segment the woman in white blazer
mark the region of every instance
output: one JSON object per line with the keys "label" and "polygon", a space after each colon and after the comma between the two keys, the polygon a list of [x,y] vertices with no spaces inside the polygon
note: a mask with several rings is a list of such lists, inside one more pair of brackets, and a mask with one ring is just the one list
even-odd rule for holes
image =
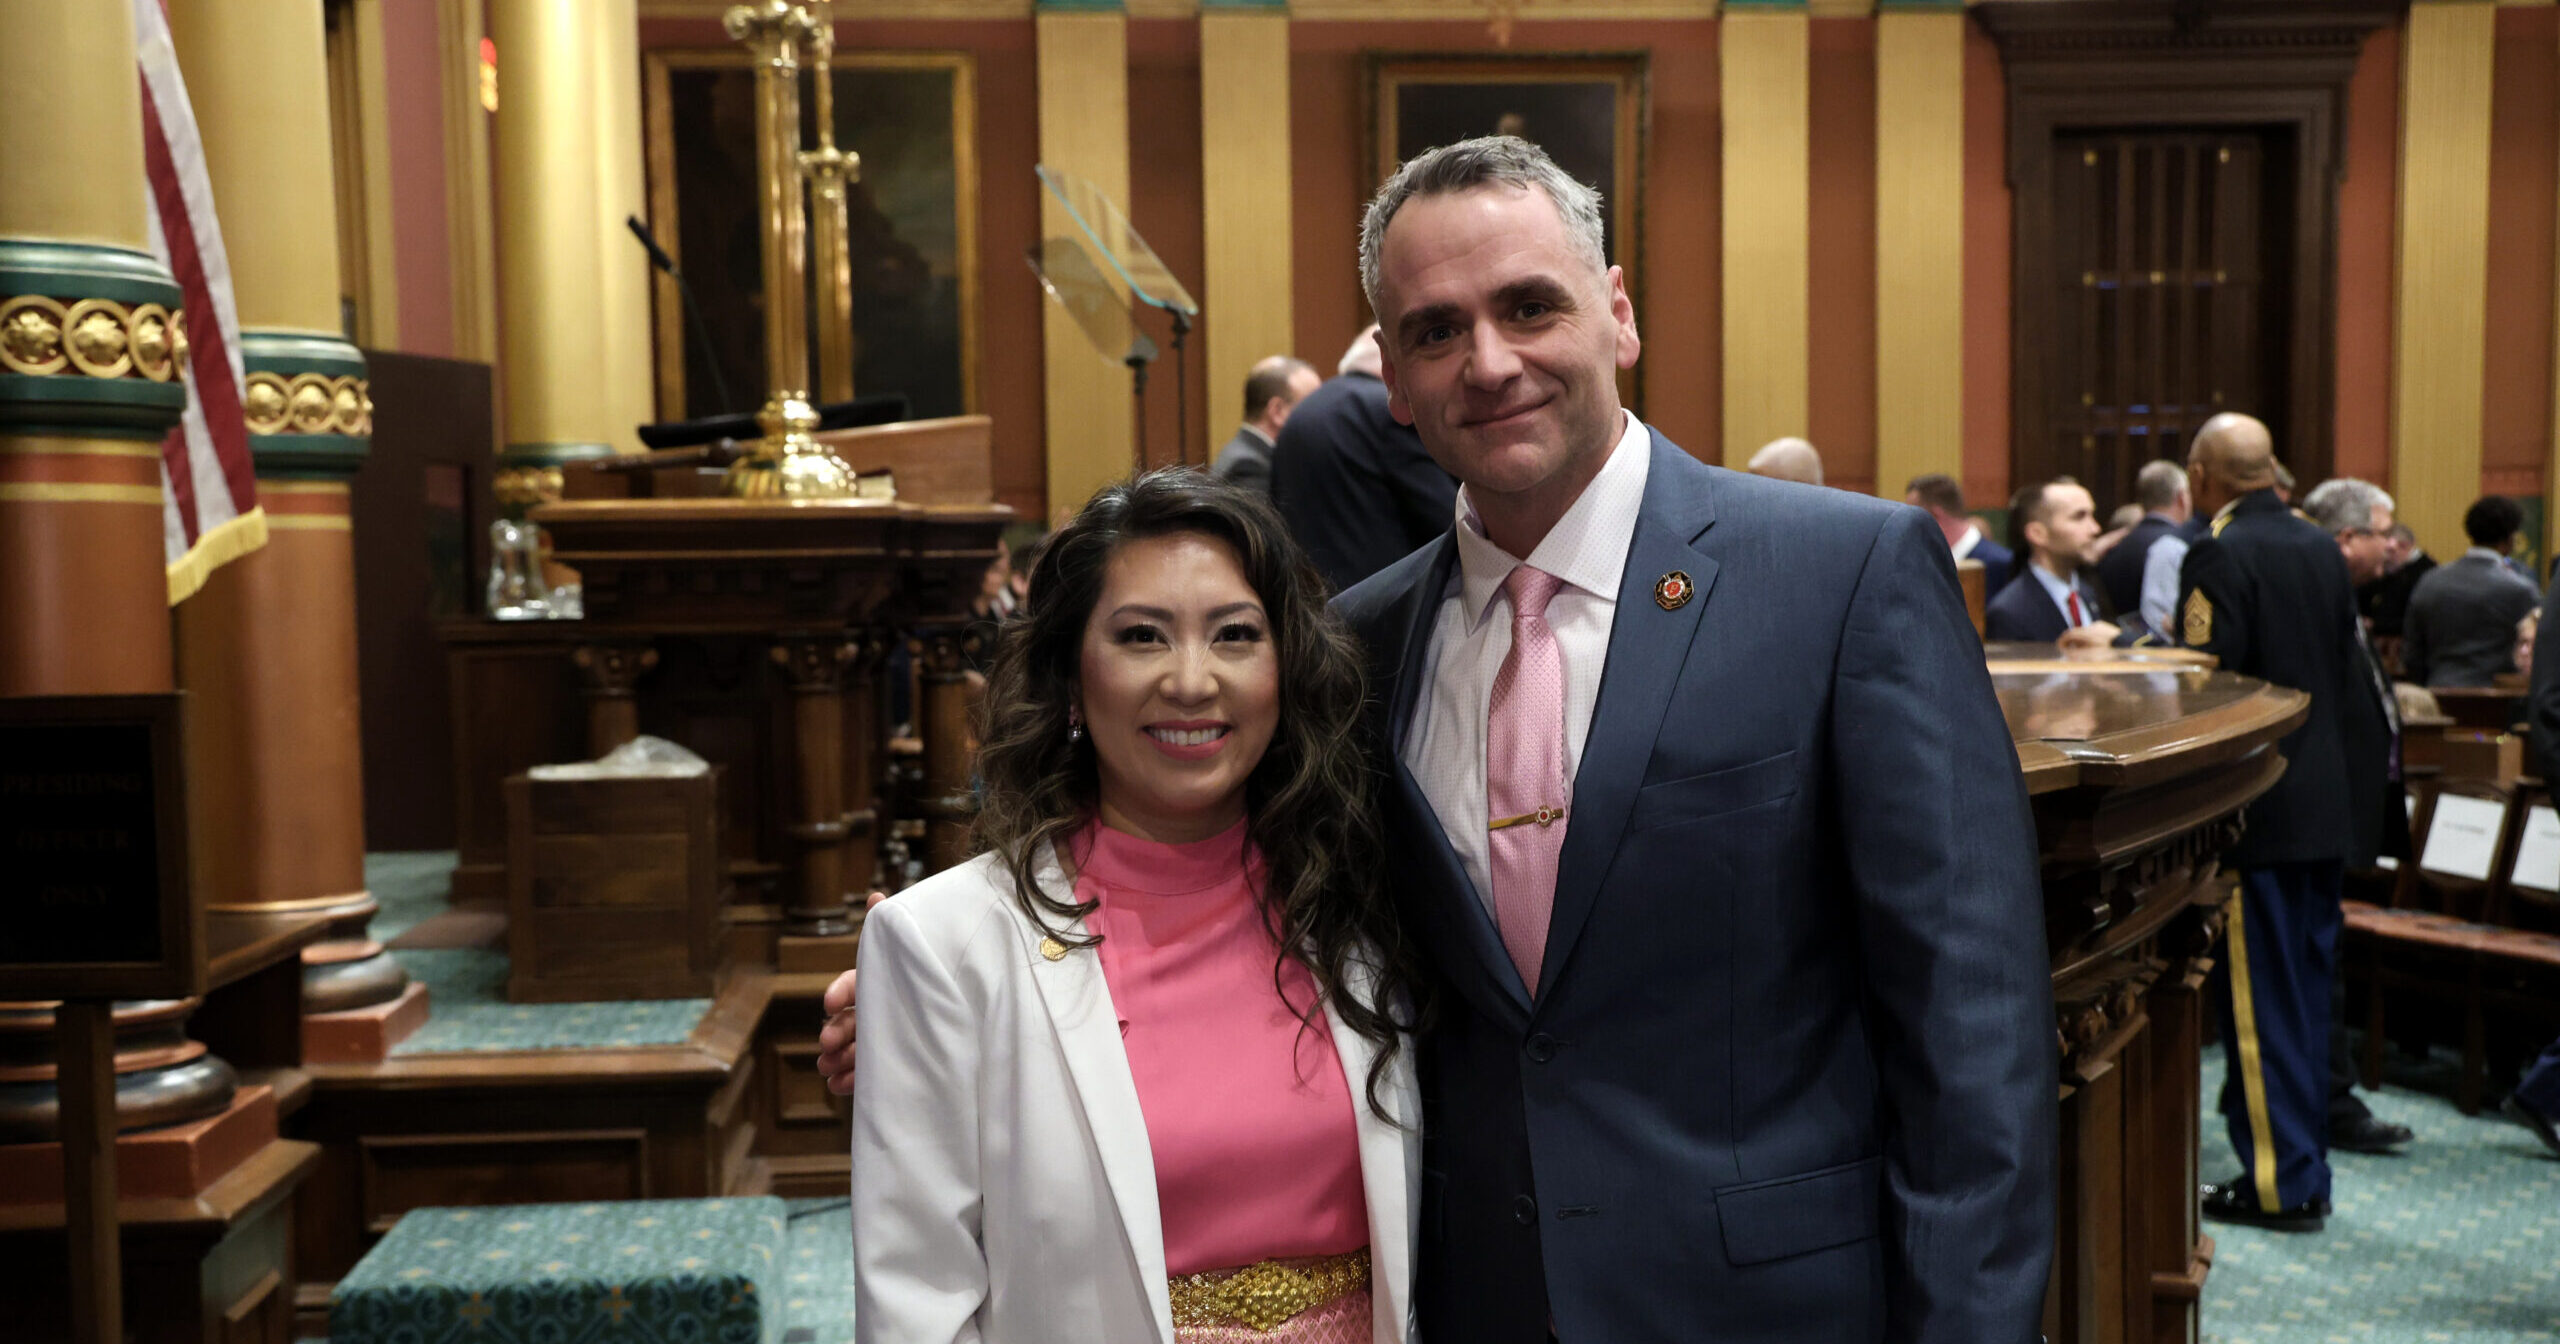
{"label": "woman in white blazer", "polygon": [[1358,654],[1324,607],[1321,585],[1265,502],[1177,468],[1105,488],[1042,548],[989,675],[979,764],[981,854],[872,909],[861,941],[858,1010],[865,1037],[852,1126],[856,1336],[863,1344],[1083,1342],[1409,1344],[1421,1115],[1407,1044],[1416,980],[1378,877],[1380,841],[1352,731],[1363,693]]}

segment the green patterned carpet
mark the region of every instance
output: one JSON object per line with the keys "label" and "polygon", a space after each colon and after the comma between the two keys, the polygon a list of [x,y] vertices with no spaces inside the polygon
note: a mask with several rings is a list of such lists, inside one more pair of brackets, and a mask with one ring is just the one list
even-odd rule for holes
{"label": "green patterned carpet", "polygon": [[[2290,1235],[2209,1223],[2219,1251],[2203,1296],[2202,1344],[2507,1344],[2560,1341],[2560,1166],[2531,1134],[2491,1112],[2466,1119],[2452,1103],[2450,1070],[2435,1066],[2402,1074],[2365,1099],[2379,1117],[2411,1126],[2419,1137],[2400,1157],[2333,1154],[2333,1214],[2320,1235]],[[2204,1058],[2203,1179],[2220,1180],[2240,1171],[2221,1118],[2210,1105],[2224,1071],[2218,1048]]]}
{"label": "green patterned carpet", "polygon": [[849,1201],[840,1197],[829,1199],[798,1199],[789,1201],[787,1263],[783,1295],[789,1331],[784,1344],[853,1344],[854,1301]]}

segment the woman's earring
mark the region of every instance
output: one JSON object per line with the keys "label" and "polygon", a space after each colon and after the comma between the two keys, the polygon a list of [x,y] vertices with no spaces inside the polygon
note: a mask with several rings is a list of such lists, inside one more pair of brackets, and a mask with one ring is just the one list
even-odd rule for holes
{"label": "woman's earring", "polygon": [[1086,738],[1086,732],[1082,722],[1081,710],[1071,705],[1069,713],[1069,730],[1068,737],[1071,744],[1081,743]]}

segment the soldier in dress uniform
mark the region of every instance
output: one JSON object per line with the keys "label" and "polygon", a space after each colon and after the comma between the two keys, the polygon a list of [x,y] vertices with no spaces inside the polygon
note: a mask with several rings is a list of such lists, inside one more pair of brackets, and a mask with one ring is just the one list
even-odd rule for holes
{"label": "soldier in dress uniform", "polygon": [[2390,738],[2359,641],[2350,578],[2336,542],[2318,526],[2290,510],[2281,496],[2269,430],[2253,417],[2226,413],[2210,419],[2196,436],[2187,459],[2192,498],[2214,521],[2182,561],[2178,617],[2183,644],[2215,654],[2225,669],[2309,694],[2307,719],[2278,744],[2288,766],[2275,785],[2244,812],[2244,835],[2224,861],[2237,872],[2239,891],[2227,909],[2224,953],[2214,979],[2228,1066],[2220,1106],[2245,1169],[2237,1178],[2203,1188],[2203,1210],[2208,1217],[2288,1231],[2318,1231],[2328,1213],[2331,1181],[2327,1158],[2328,1040],[2345,868],[2369,861],[2384,837],[2383,801],[2364,782],[2386,778]]}

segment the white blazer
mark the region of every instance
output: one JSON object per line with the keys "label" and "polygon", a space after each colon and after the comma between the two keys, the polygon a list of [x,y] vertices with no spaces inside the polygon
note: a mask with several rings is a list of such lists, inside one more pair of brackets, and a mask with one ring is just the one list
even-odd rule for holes
{"label": "white blazer", "polygon": [[[1174,1341],[1156,1180],[1143,1114],[1096,951],[1076,948],[1053,962],[1039,951],[1046,933],[1020,911],[1004,868],[987,854],[931,878],[870,912],[860,944],[858,1006],[862,1037],[851,1132],[856,1344],[1023,1343],[1071,1340],[1119,1344]],[[1374,1048],[1328,1013],[1328,1023],[1353,1099],[1369,1229],[1376,1344],[1412,1344],[1411,1285],[1420,1171],[1420,1107],[1410,1048],[1398,1052],[1380,1095],[1402,1127],[1380,1120],[1364,1099]],[[1037,868],[1043,890],[1064,901],[1073,891],[1051,853]]]}

